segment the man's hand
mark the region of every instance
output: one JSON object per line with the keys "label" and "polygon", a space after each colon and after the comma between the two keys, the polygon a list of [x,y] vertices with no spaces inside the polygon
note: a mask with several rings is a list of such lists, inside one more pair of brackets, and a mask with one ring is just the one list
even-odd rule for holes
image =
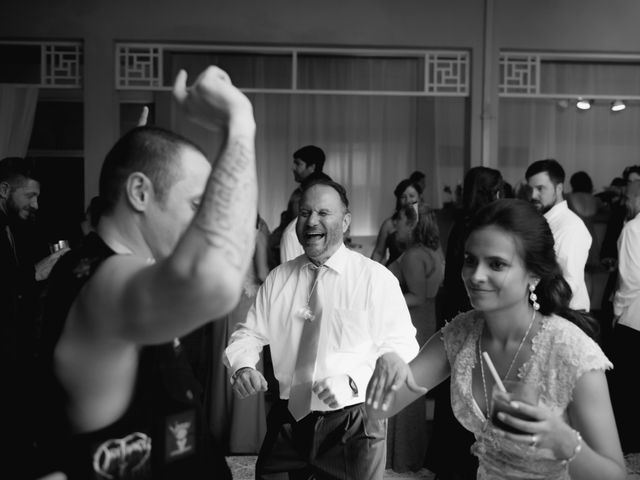
{"label": "man's hand", "polygon": [[232,123],[239,122],[243,124],[247,121],[254,128],[253,108],[247,97],[233,85],[227,73],[215,66],[210,66],[197,77],[192,87],[186,87],[187,73],[181,69],[176,78],[173,90],[174,98],[192,120],[208,129],[227,129]]}
{"label": "man's hand", "polygon": [[71,248],[66,247],[51,254],[40,261],[35,265],[35,275],[36,281],[42,281],[47,279],[53,267],[57,262],[61,256],[68,252]]}
{"label": "man's hand", "polygon": [[355,396],[349,384],[349,376],[345,374],[331,377],[328,377],[315,383],[312,390],[318,397],[322,401],[331,408],[339,408],[344,406],[350,400]]}
{"label": "man's hand", "polygon": [[267,382],[263,375],[256,369],[248,367],[243,367],[236,372],[233,387],[234,392],[242,399],[258,393],[267,390],[268,386]]}

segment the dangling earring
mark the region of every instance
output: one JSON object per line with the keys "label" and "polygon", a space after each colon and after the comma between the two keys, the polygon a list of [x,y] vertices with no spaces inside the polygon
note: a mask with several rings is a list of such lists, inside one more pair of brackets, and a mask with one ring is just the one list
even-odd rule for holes
{"label": "dangling earring", "polygon": [[535,294],[536,284],[529,284],[529,292],[530,290],[529,298],[532,304],[532,306],[535,311],[539,310],[540,306],[537,302],[537,295]]}

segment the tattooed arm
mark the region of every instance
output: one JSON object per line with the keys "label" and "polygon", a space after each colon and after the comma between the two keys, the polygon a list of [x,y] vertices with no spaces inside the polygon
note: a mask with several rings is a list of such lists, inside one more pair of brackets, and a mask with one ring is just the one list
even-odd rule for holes
{"label": "tattooed arm", "polygon": [[[89,283],[75,310],[83,322],[89,320],[96,341],[104,342],[105,337],[138,344],[160,343],[185,334],[207,322],[221,317],[230,311],[238,301],[244,276],[252,259],[255,242],[255,221],[257,213],[257,185],[254,152],[255,123],[251,104],[245,95],[232,85],[226,73],[215,67],[210,67],[199,76],[191,87],[186,88],[186,72],[179,72],[173,92],[178,103],[191,119],[211,130],[221,130],[225,140],[219,155],[212,163],[208,179],[193,219],[179,239],[175,248],[165,259],[159,259],[151,266],[142,258],[129,255],[116,255],[105,262]],[[204,162],[203,177],[209,173],[209,166]]]}

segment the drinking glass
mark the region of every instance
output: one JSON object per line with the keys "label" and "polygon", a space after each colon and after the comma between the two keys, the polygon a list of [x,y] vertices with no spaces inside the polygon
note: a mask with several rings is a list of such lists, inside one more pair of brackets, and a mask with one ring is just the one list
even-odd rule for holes
{"label": "drinking glass", "polygon": [[497,385],[493,385],[492,394],[491,423],[498,428],[511,433],[524,434],[528,433],[515,428],[499,420],[497,416],[498,412],[504,412],[518,418],[525,420],[535,420],[534,418],[524,414],[521,411],[510,406],[509,402],[514,400],[533,405],[537,405],[539,398],[539,388],[537,384],[524,382],[519,380],[505,380],[503,383],[506,390],[506,394],[500,391]]}

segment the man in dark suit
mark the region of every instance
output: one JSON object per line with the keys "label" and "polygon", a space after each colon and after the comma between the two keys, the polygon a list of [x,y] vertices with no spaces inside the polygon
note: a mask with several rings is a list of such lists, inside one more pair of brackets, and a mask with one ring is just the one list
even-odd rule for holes
{"label": "man in dark suit", "polygon": [[19,157],[6,157],[0,161],[0,306],[1,310],[0,333],[0,354],[1,376],[7,393],[2,396],[2,411],[6,417],[2,427],[10,441],[2,451],[3,465],[14,465],[23,470],[31,444],[28,425],[31,414],[27,403],[31,400],[30,390],[33,385],[33,369],[35,358],[37,332],[35,320],[38,306],[38,281],[46,279],[53,265],[66,250],[60,250],[36,264],[28,228],[38,209],[38,199],[40,192],[40,185],[33,172],[33,166],[29,160]]}

